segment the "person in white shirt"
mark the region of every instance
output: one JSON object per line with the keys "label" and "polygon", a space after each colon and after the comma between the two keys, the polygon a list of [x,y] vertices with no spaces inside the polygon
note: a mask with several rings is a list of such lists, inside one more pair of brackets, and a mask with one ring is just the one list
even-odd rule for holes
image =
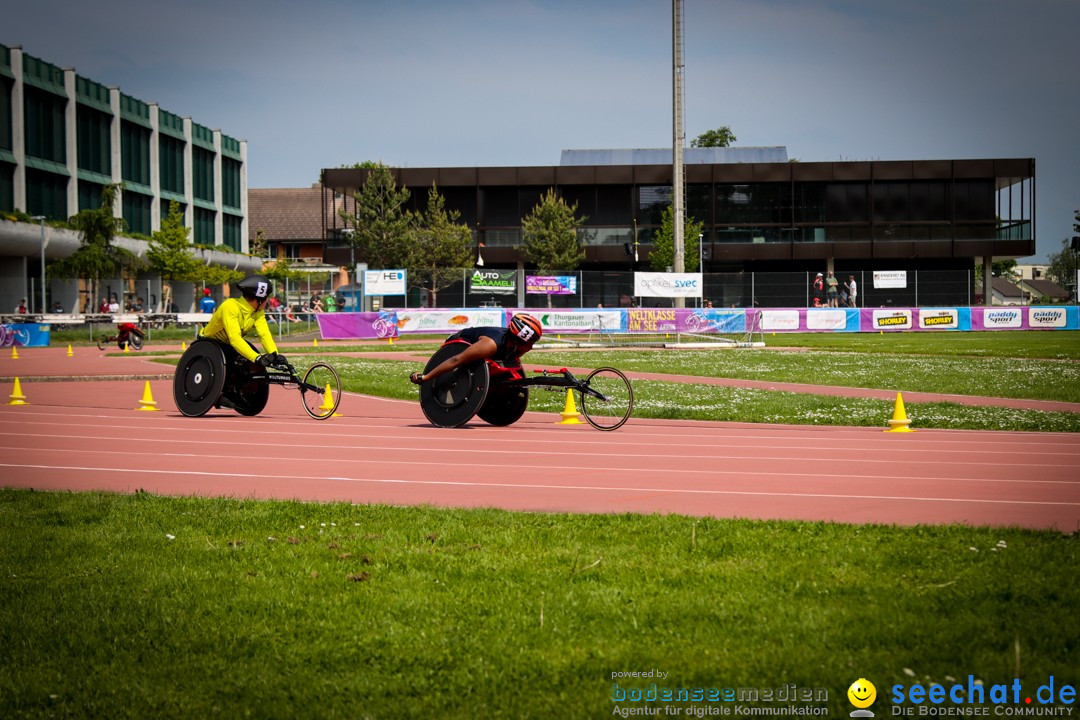
{"label": "person in white shirt", "polygon": [[848,297],[848,305],[851,307],[857,307],[857,285],[853,275],[849,275],[848,282],[846,285]]}

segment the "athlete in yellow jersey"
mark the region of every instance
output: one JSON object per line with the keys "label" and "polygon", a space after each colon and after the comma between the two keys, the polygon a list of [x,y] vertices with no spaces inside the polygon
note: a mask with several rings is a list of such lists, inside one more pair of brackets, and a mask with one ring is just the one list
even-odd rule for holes
{"label": "athlete in yellow jersey", "polygon": [[[256,362],[264,367],[285,362],[285,357],[279,354],[266,320],[262,307],[269,295],[270,281],[266,276],[252,275],[237,283],[243,297],[226,299],[215,311],[210,320],[200,333],[200,337],[212,339],[230,347],[249,361]],[[254,328],[263,345],[264,353],[260,355],[244,337]]]}

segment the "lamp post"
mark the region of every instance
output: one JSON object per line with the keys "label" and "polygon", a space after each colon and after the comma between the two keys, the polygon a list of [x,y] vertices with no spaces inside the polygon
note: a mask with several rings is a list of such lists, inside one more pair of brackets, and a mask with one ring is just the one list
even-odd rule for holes
{"label": "lamp post", "polygon": [[44,224],[45,216],[40,215],[30,218],[39,222],[41,231],[40,240],[40,246],[41,258],[40,262],[41,274],[41,301],[40,312],[43,314],[47,312],[46,303],[45,270],[45,231]]}

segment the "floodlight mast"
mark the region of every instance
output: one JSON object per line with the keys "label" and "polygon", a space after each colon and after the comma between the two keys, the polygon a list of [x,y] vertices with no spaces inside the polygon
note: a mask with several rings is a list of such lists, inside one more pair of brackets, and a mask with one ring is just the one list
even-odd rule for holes
{"label": "floodlight mast", "polygon": [[[684,144],[683,93],[684,68],[683,63],[683,17],[682,0],[673,0],[673,248],[673,265],[675,273],[685,272],[684,245],[684,227],[685,203],[683,150]],[[678,296],[675,300],[675,307],[685,307],[685,299]]]}

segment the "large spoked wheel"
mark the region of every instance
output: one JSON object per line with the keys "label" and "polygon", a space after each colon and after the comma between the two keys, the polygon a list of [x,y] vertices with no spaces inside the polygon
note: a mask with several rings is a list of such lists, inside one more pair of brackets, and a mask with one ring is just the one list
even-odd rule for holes
{"label": "large spoked wheel", "polygon": [[[304,375],[300,389],[305,410],[309,416],[317,420],[322,420],[333,416],[338,408],[341,398],[341,384],[337,371],[330,365],[322,361],[311,366]],[[316,391],[307,389],[308,384],[320,389]]]}
{"label": "large spoked wheel", "polygon": [[608,431],[621,427],[630,417],[633,405],[633,391],[629,381],[622,372],[613,368],[600,368],[593,371],[583,382],[588,388],[599,393],[603,398],[597,397],[586,391],[581,391],[581,410],[588,423],[597,429]]}
{"label": "large spoked wheel", "polygon": [[144,337],[140,334],[132,331],[129,335],[129,341],[130,346],[136,350],[141,350],[143,346],[144,342]]}
{"label": "large spoked wheel", "polygon": [[177,366],[173,384],[174,401],[179,411],[184,415],[190,417],[199,417],[207,413],[219,399],[225,384],[225,360],[223,350],[215,343],[208,340],[194,342],[182,356]]}
{"label": "large spoked wheel", "polygon": [[478,417],[489,424],[496,426],[507,426],[519,420],[527,409],[529,396],[528,388],[491,388],[484,403],[477,412]]}
{"label": "large spoked wheel", "polygon": [[[425,415],[432,424],[442,427],[458,427],[468,422],[483,405],[488,393],[490,382],[489,371],[486,362],[481,360],[464,367],[459,367],[434,379],[423,382],[420,386],[420,397],[421,407]],[[469,345],[463,342],[451,342],[441,347],[429,360],[424,372],[429,372],[443,361],[464,351]]]}
{"label": "large spoked wheel", "polygon": [[108,344],[108,340],[107,336],[103,335],[97,339],[96,344],[99,350],[103,351],[107,348]]}

